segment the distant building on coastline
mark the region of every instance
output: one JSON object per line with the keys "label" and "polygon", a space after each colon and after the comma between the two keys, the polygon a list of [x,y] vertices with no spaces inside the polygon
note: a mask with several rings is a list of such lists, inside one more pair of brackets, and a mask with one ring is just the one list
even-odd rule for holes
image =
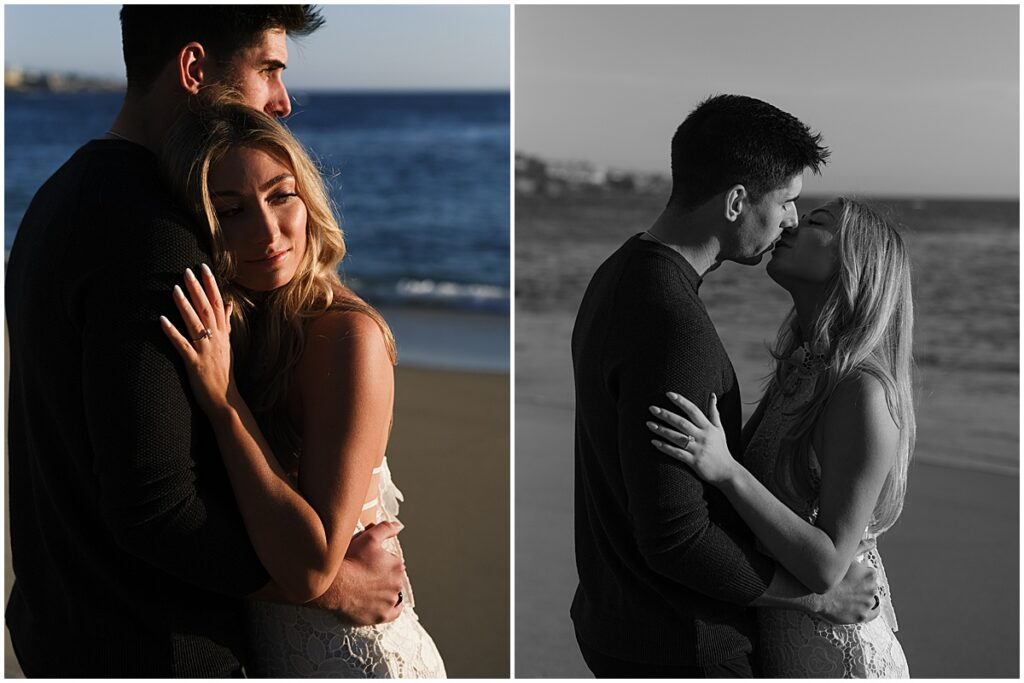
{"label": "distant building on coastline", "polygon": [[618,192],[648,194],[668,194],[671,188],[670,180],[664,175],[652,173],[638,173],[627,171],[607,169],[584,161],[547,161],[517,152],[515,160],[516,193],[526,196],[560,196],[565,194],[593,192],[602,193]]}
{"label": "distant building on coastline", "polygon": [[15,67],[5,67],[5,91],[16,92],[43,92],[58,93],[81,92],[122,92],[126,89],[124,81],[66,73],[61,73]]}

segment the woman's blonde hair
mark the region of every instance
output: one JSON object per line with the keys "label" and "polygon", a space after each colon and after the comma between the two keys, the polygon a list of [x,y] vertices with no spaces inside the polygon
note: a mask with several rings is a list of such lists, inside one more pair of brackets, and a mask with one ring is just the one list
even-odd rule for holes
{"label": "woman's blonde hair", "polygon": [[889,412],[901,431],[896,461],[883,486],[868,529],[877,534],[891,528],[901,513],[906,490],[908,468],[917,435],[912,392],[913,361],[912,356],[913,310],[910,261],[902,238],[890,223],[863,202],[841,197],[837,200],[841,209],[837,219],[838,271],[827,286],[824,301],[813,328],[804,338],[794,308],[781,326],[774,348],[775,369],[769,381],[765,399],[783,386],[790,373],[799,371],[790,356],[806,342],[815,353],[824,353],[825,368],[819,373],[812,398],[796,410],[797,418],[783,440],[776,466],[775,477],[783,496],[792,504],[813,498],[811,475],[812,439],[815,423],[838,385],[858,371],[874,376],[883,386]]}
{"label": "woman's blonde hair", "polygon": [[[372,318],[381,329],[392,363],[396,362],[395,338],[381,315],[341,282],[337,269],[346,253],[345,242],[320,173],[307,151],[277,119],[242,104],[237,92],[221,88],[206,90],[176,122],[163,145],[161,162],[168,181],[193,215],[211,231],[214,267],[225,303],[232,303],[232,343],[237,380],[249,406],[274,448],[296,453],[302,445],[288,422],[286,404],[294,371],[305,346],[305,323],[331,310],[360,312]],[[235,282],[236,264],[227,246],[209,193],[208,178],[211,167],[220,161],[230,150],[243,145],[265,151],[294,172],[297,193],[307,209],[306,250],[290,283],[269,292],[251,292]]]}

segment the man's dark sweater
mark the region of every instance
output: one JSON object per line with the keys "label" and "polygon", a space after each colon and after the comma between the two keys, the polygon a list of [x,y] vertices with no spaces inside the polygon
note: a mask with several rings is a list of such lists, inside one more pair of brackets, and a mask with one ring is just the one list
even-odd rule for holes
{"label": "man's dark sweater", "polygon": [[92,141],[79,150],[36,194],[22,222],[10,255],[6,279],[6,308],[10,339],[9,450],[10,527],[15,581],[5,617],[20,664],[30,677],[225,676],[237,668],[244,643],[239,597],[259,589],[269,580],[247,538],[209,423],[192,398],[182,364],[160,329],[157,316],[164,314],[180,325],[170,294],[187,268],[210,262],[208,239],[172,202],[160,179],[156,157],[140,146],[121,141]]}
{"label": "man's dark sweater", "polygon": [[754,550],[753,537],[721,493],[700,481],[686,466],[662,454],[650,444],[653,434],[645,427],[650,405],[669,406],[664,393],[674,390],[703,408],[714,391],[732,453],[739,453],[741,422],[740,394],[733,368],[697,293],[700,280],[693,268],[674,249],[634,236],[597,270],[582,301],[572,336],[576,407],[575,476],[575,540],[579,585],[570,611],[578,636],[588,646],[621,660],[670,665],[709,665],[751,652],[754,627],[747,605],[765,591],[774,574],[774,563]]}

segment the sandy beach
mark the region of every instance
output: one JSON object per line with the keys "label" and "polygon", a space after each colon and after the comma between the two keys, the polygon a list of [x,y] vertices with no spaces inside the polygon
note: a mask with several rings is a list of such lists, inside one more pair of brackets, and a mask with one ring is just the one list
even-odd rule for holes
{"label": "sandy beach", "polygon": [[[914,677],[1017,677],[1019,657],[1019,476],[1011,470],[982,464],[1018,450],[1018,407],[1016,374],[972,372],[921,374],[917,455],[911,468],[904,512],[896,526],[880,540],[900,627],[899,636]],[[573,512],[573,399],[569,338],[574,315],[566,313],[531,313],[518,309],[516,320],[516,637],[516,677],[586,677],[590,675],[579,654],[568,613],[576,582],[572,536]],[[743,350],[758,331],[715,317],[744,389],[744,402],[754,401],[764,368]],[[957,464],[953,455],[974,452],[981,465]]]}
{"label": "sandy beach", "polygon": [[[472,373],[399,367],[396,377],[395,426],[387,453],[396,483],[406,496],[401,515],[406,527],[401,536],[408,569],[415,590],[417,614],[438,645],[450,677],[508,677],[509,673],[509,382],[508,373]],[[5,677],[21,677],[5,628]],[[5,558],[5,602],[13,578],[8,547]]]}

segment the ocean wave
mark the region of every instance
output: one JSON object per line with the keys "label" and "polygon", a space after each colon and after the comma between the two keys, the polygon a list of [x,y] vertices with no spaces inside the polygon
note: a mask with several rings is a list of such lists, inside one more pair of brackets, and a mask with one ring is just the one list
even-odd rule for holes
{"label": "ocean wave", "polygon": [[353,288],[371,302],[382,305],[396,305],[417,308],[432,308],[497,313],[506,313],[509,309],[510,288],[497,285],[480,283],[461,283],[441,280],[405,278],[390,282],[382,281],[373,282],[350,277],[350,283]]}

